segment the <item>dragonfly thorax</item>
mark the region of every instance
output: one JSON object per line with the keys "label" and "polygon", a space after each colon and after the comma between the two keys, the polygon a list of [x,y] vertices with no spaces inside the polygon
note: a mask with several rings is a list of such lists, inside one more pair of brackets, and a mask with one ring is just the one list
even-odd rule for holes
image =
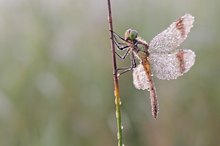
{"label": "dragonfly thorax", "polygon": [[127,29],[125,33],[125,34],[124,38],[127,43],[127,44],[131,49],[131,51],[133,51],[136,58],[137,58],[141,63],[143,59],[146,60],[149,55],[148,49],[148,45],[146,41],[139,37],[138,36],[138,32],[136,30],[132,29]]}

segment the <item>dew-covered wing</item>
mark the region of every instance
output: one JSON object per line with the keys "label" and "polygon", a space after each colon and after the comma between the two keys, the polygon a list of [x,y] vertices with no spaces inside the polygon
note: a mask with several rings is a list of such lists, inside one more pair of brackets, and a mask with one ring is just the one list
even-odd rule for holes
{"label": "dew-covered wing", "polygon": [[149,81],[143,66],[144,65],[140,64],[135,68],[133,70],[133,83],[136,88],[140,90],[140,89],[144,90],[149,88]]}
{"label": "dew-covered wing", "polygon": [[195,53],[191,50],[178,50],[178,51],[171,54],[157,54],[159,53],[150,54],[149,58],[150,64],[151,62],[151,67],[154,74],[154,75],[160,79],[168,80],[171,79],[175,79],[180,76],[189,71],[190,69],[193,65],[195,61]]}
{"label": "dew-covered wing", "polygon": [[176,49],[187,37],[188,34],[193,26],[194,18],[191,14],[185,14],[185,15],[181,17],[174,22],[165,30],[153,38],[149,45],[149,52],[152,53],[169,53]]}

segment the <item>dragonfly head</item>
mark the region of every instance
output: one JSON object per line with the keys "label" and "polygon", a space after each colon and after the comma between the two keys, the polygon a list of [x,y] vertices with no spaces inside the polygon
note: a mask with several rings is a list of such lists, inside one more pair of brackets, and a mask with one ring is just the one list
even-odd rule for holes
{"label": "dragonfly head", "polygon": [[137,31],[132,29],[128,29],[127,31],[126,29],[125,36],[125,40],[128,40],[133,41],[137,38],[138,34],[138,32]]}

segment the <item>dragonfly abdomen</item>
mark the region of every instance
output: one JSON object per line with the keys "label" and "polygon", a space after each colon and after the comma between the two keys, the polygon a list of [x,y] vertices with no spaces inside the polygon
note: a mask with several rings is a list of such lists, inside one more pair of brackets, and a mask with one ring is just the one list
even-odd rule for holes
{"label": "dragonfly abdomen", "polygon": [[156,90],[153,80],[151,72],[150,65],[149,61],[147,59],[143,59],[142,62],[142,64],[144,68],[146,75],[148,79],[149,84],[149,88],[148,90],[150,93],[151,107],[152,115],[155,119],[156,118],[159,112],[159,106],[157,98]]}

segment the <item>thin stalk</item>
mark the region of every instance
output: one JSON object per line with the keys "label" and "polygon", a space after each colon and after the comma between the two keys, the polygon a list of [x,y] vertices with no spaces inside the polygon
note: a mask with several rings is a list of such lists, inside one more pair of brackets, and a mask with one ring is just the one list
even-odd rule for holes
{"label": "thin stalk", "polygon": [[115,100],[116,112],[117,128],[117,134],[118,146],[122,146],[122,129],[121,116],[121,112],[120,108],[121,102],[119,94],[119,87],[117,73],[118,75],[117,71],[117,67],[115,51],[115,47],[113,39],[113,30],[112,19],[111,8],[111,4],[110,0],[107,0],[108,4],[108,17],[110,37],[111,43],[112,59],[113,76],[114,86],[114,92]]}

